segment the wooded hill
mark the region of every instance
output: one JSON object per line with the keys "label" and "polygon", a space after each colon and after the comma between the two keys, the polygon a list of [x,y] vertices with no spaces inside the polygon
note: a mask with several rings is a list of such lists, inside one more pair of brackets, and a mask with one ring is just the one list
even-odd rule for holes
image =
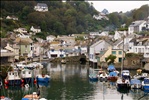
{"label": "wooded hill", "polygon": [[[1,21],[1,36],[4,37],[7,31],[13,31],[14,28],[23,27],[27,28],[29,30],[32,25],[36,26],[40,26],[43,35],[46,36],[50,34],[56,35],[60,35],[67,34],[65,35],[71,34],[75,34],[86,33],[92,31],[107,30],[111,31],[115,29],[115,28],[119,29],[122,24],[126,23],[126,27],[124,30],[129,26],[132,21],[139,20],[143,20],[143,19],[148,17],[148,12],[149,6],[147,5],[143,5],[138,9],[130,11],[126,13],[120,12],[114,12],[107,15],[108,19],[110,20],[104,20],[98,21],[92,17],[94,16],[92,15],[97,15],[98,11],[93,7],[93,4],[89,4],[88,2],[80,1],[63,2],[59,1],[41,1],[37,0],[23,1],[6,1],[2,0],[1,3],[1,19],[2,17]],[[48,6],[48,12],[38,12],[34,10],[34,6],[39,2],[42,3],[46,3]],[[20,19],[18,21],[8,20],[4,19],[9,15],[14,15]]]}

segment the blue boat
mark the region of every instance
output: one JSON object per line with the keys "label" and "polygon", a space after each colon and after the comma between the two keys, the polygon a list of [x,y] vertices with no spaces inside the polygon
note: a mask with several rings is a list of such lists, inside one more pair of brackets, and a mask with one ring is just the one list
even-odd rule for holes
{"label": "blue boat", "polygon": [[116,70],[114,65],[110,64],[112,65],[109,65],[107,70],[109,71],[107,72],[111,72]]}
{"label": "blue boat", "polygon": [[89,80],[92,81],[98,81],[98,77],[97,74],[93,73],[92,72],[89,76]]}
{"label": "blue boat", "polygon": [[149,78],[144,78],[144,80],[142,82],[142,88],[146,93],[146,91],[149,92]]}
{"label": "blue boat", "polygon": [[40,73],[39,76],[38,74],[36,78],[37,82],[49,82],[50,80],[50,76],[46,74],[47,75],[42,74],[42,76]]}
{"label": "blue boat", "polygon": [[131,79],[130,83],[131,85],[132,90],[133,89],[137,89],[141,88],[142,85],[140,80],[136,79]]}

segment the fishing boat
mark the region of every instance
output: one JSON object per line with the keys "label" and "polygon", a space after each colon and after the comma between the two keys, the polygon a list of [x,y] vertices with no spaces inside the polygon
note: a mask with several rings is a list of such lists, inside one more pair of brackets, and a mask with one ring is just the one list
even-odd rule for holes
{"label": "fishing boat", "polygon": [[103,81],[107,82],[108,75],[107,74],[104,70],[103,72],[98,75],[98,79],[102,82]]}
{"label": "fishing boat", "polygon": [[20,77],[24,80],[24,84],[29,84],[33,81],[34,81],[33,71],[28,69],[23,69],[22,71],[21,69]]}
{"label": "fishing boat", "polygon": [[130,89],[130,74],[129,70],[123,70],[121,76],[122,77],[119,77],[116,83],[117,88],[121,89],[125,88],[126,89]]}
{"label": "fishing boat", "polygon": [[37,82],[49,82],[50,80],[50,76],[46,74],[38,74],[36,77]]}
{"label": "fishing boat", "polygon": [[136,79],[131,79],[130,83],[131,85],[131,89],[140,89],[142,85],[140,80]]}
{"label": "fishing boat", "polygon": [[148,73],[143,73],[135,75],[134,74],[133,78],[141,80],[143,80],[143,79],[148,77]]}
{"label": "fishing boat", "polygon": [[111,82],[116,82],[118,78],[118,73],[115,71],[111,72],[110,72],[107,79]]}
{"label": "fishing boat", "polygon": [[142,82],[142,89],[145,91],[149,91],[149,78],[144,78],[144,80]]}
{"label": "fishing boat", "polygon": [[116,70],[114,65],[112,64],[110,64],[107,69],[109,73],[115,71]]}
{"label": "fishing boat", "polygon": [[22,83],[23,85],[24,81],[24,80],[21,79],[18,73],[18,71],[8,71],[6,79],[4,81],[5,85],[11,85],[9,86],[14,85],[12,86],[20,85],[20,87]]}
{"label": "fishing boat", "polygon": [[36,93],[36,92],[32,92],[34,93],[26,95],[21,99],[24,100],[39,100],[39,94]]}

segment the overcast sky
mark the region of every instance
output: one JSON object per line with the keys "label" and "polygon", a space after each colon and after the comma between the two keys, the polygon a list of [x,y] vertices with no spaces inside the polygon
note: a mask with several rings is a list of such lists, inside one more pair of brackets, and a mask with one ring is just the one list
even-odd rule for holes
{"label": "overcast sky", "polygon": [[109,13],[115,12],[119,12],[122,11],[123,13],[129,11],[130,11],[136,8],[139,8],[143,5],[148,4],[149,6],[149,1],[91,1],[87,0],[90,2],[92,2],[95,9],[100,12],[104,9],[106,9],[110,12]]}

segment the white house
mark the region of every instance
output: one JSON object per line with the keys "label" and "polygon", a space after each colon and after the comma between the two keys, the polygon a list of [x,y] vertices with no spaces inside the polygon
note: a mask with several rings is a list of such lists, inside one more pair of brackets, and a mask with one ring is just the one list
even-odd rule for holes
{"label": "white house", "polygon": [[112,44],[108,42],[105,40],[100,40],[98,41],[92,45],[90,46],[89,51],[89,61],[90,61],[94,63],[98,63],[97,62],[96,56],[100,54],[101,52],[101,51],[109,49],[107,48],[112,45]]}
{"label": "white house", "polygon": [[127,32],[125,31],[115,31],[114,38],[113,36],[114,40],[117,40],[122,38],[122,37],[127,35]]}
{"label": "white house", "polygon": [[108,31],[104,31],[100,33],[99,36],[108,36],[109,34],[109,32]]}
{"label": "white house", "polygon": [[40,27],[31,26],[30,31],[31,31],[35,33],[40,33],[41,31]]}
{"label": "white house", "polygon": [[145,58],[149,58],[149,38],[145,38],[137,39],[135,38],[131,40],[129,44],[129,53],[142,53]]}
{"label": "white house", "polygon": [[144,20],[138,20],[133,22],[129,25],[128,30],[128,34],[140,32],[143,30],[143,27],[146,27],[146,21]]}
{"label": "white house", "polygon": [[44,12],[48,11],[48,7],[47,4],[43,3],[37,3],[37,4],[34,8],[35,11]]}
{"label": "white house", "polygon": [[93,15],[93,18],[97,20],[101,20],[106,19],[104,20],[109,20],[109,19],[104,13],[100,13],[97,15]]}
{"label": "white house", "polygon": [[52,42],[56,37],[54,35],[50,35],[46,37],[46,40],[50,42]]}
{"label": "white house", "polygon": [[19,29],[14,29],[14,32],[25,33],[27,33],[27,30],[24,28],[17,28]]}
{"label": "white house", "polygon": [[7,16],[6,19],[18,20],[18,17],[14,16]]}

